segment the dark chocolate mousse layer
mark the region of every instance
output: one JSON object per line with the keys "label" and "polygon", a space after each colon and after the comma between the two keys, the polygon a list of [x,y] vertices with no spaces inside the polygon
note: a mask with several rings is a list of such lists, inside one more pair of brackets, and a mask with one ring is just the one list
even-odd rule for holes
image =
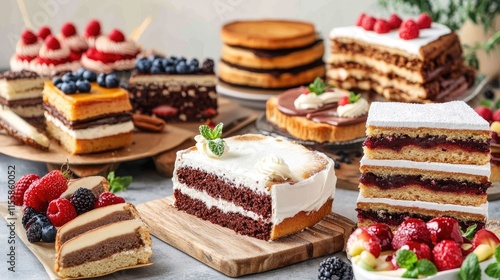
{"label": "dark chocolate mousse layer", "polygon": [[263,58],[271,58],[288,55],[294,52],[305,50],[313,47],[314,46],[319,44],[323,44],[323,40],[321,39],[317,39],[316,41],[310,44],[300,47],[285,49],[275,49],[277,50],[261,49],[251,48],[240,46],[233,45],[229,45],[229,46],[234,48],[246,50],[252,52],[255,56]]}
{"label": "dark chocolate mousse layer", "polygon": [[41,96],[39,97],[29,98],[25,99],[13,100],[7,100],[2,97],[0,97],[0,104],[5,105],[11,107],[19,107],[41,105],[42,103],[42,98]]}
{"label": "dark chocolate mousse layer", "polygon": [[294,75],[299,74],[307,70],[320,66],[325,65],[325,64],[322,59],[322,58],[319,59],[308,64],[299,66],[297,67],[282,69],[264,69],[245,67],[227,62],[223,60],[221,61],[231,67],[238,69],[255,73],[269,74],[275,77],[278,77],[284,74],[290,74]]}
{"label": "dark chocolate mousse layer", "polygon": [[[237,187],[221,179],[217,176],[213,174],[207,173],[198,169],[184,168],[179,168],[176,172],[179,182],[197,190],[206,192],[210,196],[216,199],[221,199],[235,204],[248,211],[250,211],[262,216],[267,219],[271,216],[272,203],[270,195],[258,194],[244,187]],[[200,180],[200,178],[204,178],[204,180]]]}
{"label": "dark chocolate mousse layer", "polygon": [[249,236],[264,240],[269,240],[272,224],[259,221],[250,218],[237,213],[230,212],[226,213],[222,212],[219,208],[215,207],[207,208],[206,204],[199,200],[193,199],[186,195],[182,194],[179,190],[174,190],[175,206],[179,209],[197,217],[228,228],[231,229],[240,234]]}
{"label": "dark chocolate mousse layer", "polygon": [[475,195],[482,195],[486,193],[487,189],[491,186],[491,182],[488,181],[481,183],[454,180],[453,178],[439,179],[423,178],[423,175],[403,175],[383,176],[379,176],[371,172],[362,173],[359,179],[360,183],[367,186],[375,186],[380,189],[384,190],[389,189],[395,189],[410,185],[418,185],[424,188],[432,191],[447,192]]}
{"label": "dark chocolate mousse layer", "polygon": [[41,77],[35,72],[28,70],[22,69],[24,70],[18,71],[8,71],[1,73],[0,74],[0,79],[4,79],[10,81],[10,80],[25,79],[33,79]]}
{"label": "dark chocolate mousse layer", "polygon": [[460,149],[469,152],[473,152],[490,153],[490,148],[489,141],[482,141],[469,139],[464,140],[458,139],[449,139],[445,136],[439,135],[430,135],[423,137],[414,138],[406,135],[386,135],[388,136],[372,137],[368,137],[363,144],[365,146],[370,149],[389,149],[397,151],[401,150],[403,147],[412,146],[416,146],[423,149],[429,149],[438,147],[442,149]]}

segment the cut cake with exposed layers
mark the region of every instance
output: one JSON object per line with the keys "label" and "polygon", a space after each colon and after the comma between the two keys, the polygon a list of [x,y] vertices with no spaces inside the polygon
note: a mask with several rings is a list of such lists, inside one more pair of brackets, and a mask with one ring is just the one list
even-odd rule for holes
{"label": "cut cake with exposed layers", "polygon": [[426,221],[438,216],[450,216],[458,219],[463,229],[475,223],[479,228],[484,227],[488,216],[487,189],[491,186],[490,178],[489,148],[490,139],[488,123],[462,100],[438,104],[420,104],[373,102],[367,118],[367,138],[364,143],[365,154],[360,163],[360,192],[357,202],[358,222],[359,226],[364,226],[379,222],[386,223],[395,228],[407,217],[419,218]]}
{"label": "cut cake with exposed layers", "polygon": [[368,31],[359,26],[352,26],[333,28],[329,36],[332,44],[330,56],[327,61],[328,65],[327,75],[329,84],[349,90],[354,89],[373,91],[388,99],[409,102],[425,102],[442,100],[449,96],[457,95],[465,91],[474,80],[474,71],[464,65],[459,37],[447,27],[433,22],[431,28],[421,29],[419,37],[409,40],[400,39],[397,29],[384,34],[379,34],[373,31]]}
{"label": "cut cake with exposed layers", "polygon": [[272,240],[295,233],[314,225],[331,212],[335,189],[336,177],[332,160],[322,153],[311,151],[300,145],[284,140],[262,135],[247,134],[224,139],[230,150],[219,158],[209,157],[195,147],[177,152],[173,181],[173,187],[175,199],[174,207],[200,218],[231,229],[241,234],[265,240]]}

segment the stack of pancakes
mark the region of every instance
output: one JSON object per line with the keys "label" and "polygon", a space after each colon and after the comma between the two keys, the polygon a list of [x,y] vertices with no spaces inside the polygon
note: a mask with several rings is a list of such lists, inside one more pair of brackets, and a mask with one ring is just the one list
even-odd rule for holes
{"label": "stack of pancakes", "polygon": [[228,23],[222,27],[221,36],[223,43],[221,60],[218,71],[219,77],[222,81],[232,85],[271,89],[282,89],[310,83],[317,77],[323,77],[325,73],[325,66],[322,58],[324,51],[323,41],[317,37],[313,24],[305,22],[277,20],[257,20],[255,21],[239,21]]}

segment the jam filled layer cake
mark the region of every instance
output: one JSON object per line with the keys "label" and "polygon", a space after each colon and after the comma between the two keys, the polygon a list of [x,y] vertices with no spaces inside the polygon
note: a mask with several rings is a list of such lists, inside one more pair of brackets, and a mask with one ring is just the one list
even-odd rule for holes
{"label": "jam filled layer cake", "polygon": [[[412,19],[405,20],[400,26],[389,26],[385,29],[374,29],[375,18],[363,14],[358,21],[360,25],[334,28],[330,31],[331,52],[327,61],[328,65],[327,75],[329,84],[346,89],[358,89],[376,92],[388,99],[409,102],[424,102],[443,99],[447,96],[457,94],[466,90],[473,81],[473,71],[464,65],[461,46],[457,35],[447,27],[437,23],[433,23],[427,28],[419,28]],[[405,37],[402,32],[408,34],[413,27],[411,33],[418,35],[414,37]],[[362,22],[373,19],[370,27]]]}
{"label": "jam filled layer cake", "polygon": [[168,57],[152,56],[152,57],[138,59],[136,63],[136,71],[133,72],[129,81],[129,96],[135,113],[150,115],[154,115],[167,121],[181,122],[190,121],[201,121],[216,117],[218,108],[217,99],[218,95],[215,88],[217,79],[214,73],[214,64],[213,60],[209,59],[204,60],[201,65],[197,59],[188,60],[172,56]]}
{"label": "jam filled layer cake", "polygon": [[221,32],[221,38],[223,42],[221,61],[218,68],[219,78],[223,81],[234,85],[273,89],[280,88],[288,88],[312,82],[317,77],[325,76],[325,68],[322,59],[324,48],[323,40],[318,38],[313,24],[307,22],[276,20],[255,20],[253,21],[238,21],[229,23],[223,26]]}
{"label": "jam filled layer cake", "polygon": [[127,91],[118,87],[119,81],[113,74],[106,75],[102,73],[97,78],[97,83],[91,81],[95,81],[95,73],[88,71],[81,74],[90,77],[90,81],[75,81],[78,77],[69,72],[61,78],[56,78],[52,81],[46,82],[43,93],[43,98],[47,129],[50,135],[58,141],[68,151],[72,154],[84,154],[112,150],[131,144],[134,127],[130,112],[132,108],[129,100]]}
{"label": "jam filled layer cake", "polygon": [[[265,136],[250,134],[215,140],[208,140],[201,133],[194,139],[198,142],[196,146],[177,153],[173,178],[173,185],[175,200],[174,207],[200,218],[231,229],[241,234],[265,240],[272,240],[298,232],[317,223],[331,211],[335,189],[336,179],[332,160],[322,153],[311,151],[300,145],[283,140]],[[214,154],[210,146],[222,145]]]}
{"label": "jam filled layer cake", "polygon": [[491,185],[490,179],[489,146],[490,140],[488,123],[478,115],[463,101],[454,101],[440,104],[419,104],[374,102],[370,108],[367,121],[367,138],[364,143],[365,154],[360,163],[361,175],[359,181],[360,193],[357,202],[358,224],[364,226],[381,222],[395,228],[408,217],[419,218],[427,221],[438,216],[448,216],[457,218],[464,229],[471,225],[475,224],[480,228],[484,227],[488,215],[487,190]]}

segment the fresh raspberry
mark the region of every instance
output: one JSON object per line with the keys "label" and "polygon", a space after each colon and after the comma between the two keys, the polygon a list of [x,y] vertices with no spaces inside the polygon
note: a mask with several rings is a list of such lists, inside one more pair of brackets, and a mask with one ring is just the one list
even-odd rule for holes
{"label": "fresh raspberry", "polygon": [[58,40],[58,39],[51,35],[48,35],[44,42],[47,48],[51,50],[56,50],[61,48],[61,46]]}
{"label": "fresh raspberry", "polygon": [[101,27],[99,21],[95,19],[94,19],[90,21],[89,21],[85,29],[84,34],[85,37],[96,37],[100,35],[101,33]]}
{"label": "fresh raspberry", "polygon": [[401,25],[399,29],[399,37],[405,40],[409,40],[420,37],[419,36],[419,28],[417,24],[414,20],[410,19],[406,19]]}
{"label": "fresh raspberry", "polygon": [[425,13],[421,13],[418,17],[416,21],[417,25],[420,28],[418,29],[423,29],[430,28],[432,23],[432,19],[429,14]]}
{"label": "fresh raspberry", "polygon": [[115,204],[124,203],[125,201],[125,199],[121,197],[117,196],[113,193],[109,192],[105,192],[101,193],[96,201],[95,200],[94,208],[97,208]]}
{"label": "fresh raspberry", "polygon": [[44,213],[45,212],[47,208],[48,202],[47,202],[41,198],[42,190],[41,192],[40,188],[36,188],[37,184],[38,181],[34,181],[26,191],[24,195],[23,204],[26,207],[30,207],[36,210],[36,211]]}
{"label": "fresh raspberry", "polygon": [[202,72],[206,74],[213,74],[214,72],[214,61],[211,59],[208,58],[204,60],[202,64],[201,71]]}
{"label": "fresh raspberry", "polygon": [[125,41],[125,37],[123,33],[119,30],[115,28],[111,30],[108,36],[110,40],[114,41],[115,42],[121,42]]}
{"label": "fresh raspberry", "polygon": [[41,189],[40,198],[48,203],[53,200],[60,197],[63,192],[67,190],[68,186],[68,181],[64,174],[59,170],[54,170],[44,175],[40,180],[35,183],[35,187]]}
{"label": "fresh raspberry", "polygon": [[37,37],[42,38],[40,39],[45,40],[50,34],[51,36],[51,29],[47,26],[41,26],[37,33]]}
{"label": "fresh raspberry", "polygon": [[46,214],[50,221],[54,226],[59,227],[70,221],[76,217],[77,217],[77,213],[74,207],[69,200],[63,198],[59,198],[50,202]]}
{"label": "fresh raspberry", "polygon": [[397,250],[410,241],[416,241],[414,242],[424,243],[430,246],[432,245],[429,231],[427,228],[426,224],[423,220],[414,218],[409,218],[402,223],[398,228],[394,234],[392,242],[393,249]]}
{"label": "fresh raspberry", "polygon": [[479,114],[482,118],[489,122],[493,120],[493,113],[491,109],[485,106],[480,106],[475,108],[475,112]]}
{"label": "fresh raspberry", "polygon": [[379,34],[383,34],[387,33],[391,31],[391,27],[389,23],[386,20],[382,19],[377,19],[377,20],[374,25],[374,31]]}
{"label": "fresh raspberry", "polygon": [[400,17],[396,14],[391,14],[388,19],[387,21],[390,25],[392,29],[396,29],[400,27],[402,23],[402,21]]}
{"label": "fresh raspberry", "polygon": [[373,30],[376,19],[373,17],[369,16],[365,16],[362,21],[362,26],[365,30],[369,31]]}
{"label": "fresh raspberry", "polygon": [[360,26],[361,28],[363,20],[366,16],[366,14],[365,13],[361,13],[357,20],[356,19],[356,24],[354,25],[359,26]]}
{"label": "fresh raspberry", "polygon": [[77,34],[76,27],[71,22],[67,22],[62,26],[61,31],[62,35],[65,37],[70,37],[76,34]]}
{"label": "fresh raspberry", "polygon": [[10,198],[14,205],[19,206],[23,206],[24,194],[31,184],[36,180],[40,178],[38,175],[34,174],[29,174],[22,176],[14,185],[14,193]]}
{"label": "fresh raspberry", "polygon": [[72,203],[78,215],[82,214],[91,210],[94,208],[94,204],[96,199],[95,196],[91,190],[86,188],[80,187],[71,195],[70,199],[71,205]]}
{"label": "fresh raspberry", "polygon": [[432,251],[433,255],[434,263],[439,271],[449,270],[450,269],[454,269],[460,267],[462,263],[464,258],[463,258],[461,249],[459,245],[455,242],[450,240],[443,240],[434,247]]}
{"label": "fresh raspberry", "polygon": [[339,99],[338,104],[338,106],[342,106],[346,105],[350,103],[349,100],[348,96],[343,96]]}
{"label": "fresh raspberry", "polygon": [[177,115],[178,109],[168,105],[161,105],[152,109],[152,113],[157,116],[161,117],[165,117]]}
{"label": "fresh raspberry", "polygon": [[31,30],[28,29],[24,29],[21,35],[22,40],[24,44],[29,45],[34,43],[37,42],[38,38],[36,36]]}

